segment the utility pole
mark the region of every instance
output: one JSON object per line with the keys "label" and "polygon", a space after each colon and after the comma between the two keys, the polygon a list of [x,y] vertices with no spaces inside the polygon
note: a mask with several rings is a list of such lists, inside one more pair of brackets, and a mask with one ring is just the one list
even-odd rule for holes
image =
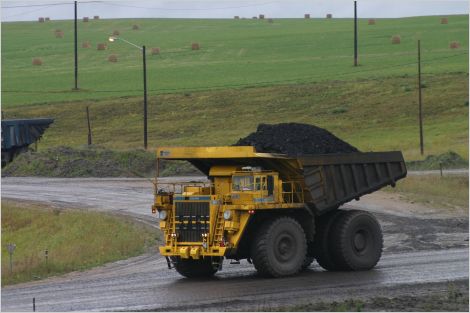
{"label": "utility pole", "polygon": [[357,34],[357,1],[354,1],[354,66],[357,66],[358,64],[358,58]]}
{"label": "utility pole", "polygon": [[148,147],[147,140],[147,83],[146,62],[146,49],[145,45],[142,46],[143,62],[143,72],[144,92],[144,149],[147,150],[147,145]]}
{"label": "utility pole", "polygon": [[90,121],[89,112],[89,108],[87,105],[86,110],[87,119],[88,129],[88,146],[92,145],[92,137]]}
{"label": "utility pole", "polygon": [[74,1],[74,75],[75,81],[74,86],[74,90],[78,90],[78,51],[77,24],[77,1]]}
{"label": "utility pole", "polygon": [[423,125],[422,104],[422,94],[421,73],[421,57],[420,40],[418,40],[418,91],[419,111],[419,120],[420,140],[420,151],[422,156],[424,153],[423,129]]}

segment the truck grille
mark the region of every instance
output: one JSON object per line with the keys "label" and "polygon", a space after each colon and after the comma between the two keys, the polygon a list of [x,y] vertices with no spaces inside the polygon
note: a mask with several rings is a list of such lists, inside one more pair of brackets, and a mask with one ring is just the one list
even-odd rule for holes
{"label": "truck grille", "polygon": [[202,242],[202,233],[208,233],[209,229],[210,215],[209,202],[202,202],[186,201],[184,202],[175,202],[176,212],[175,216],[177,237],[179,242]]}

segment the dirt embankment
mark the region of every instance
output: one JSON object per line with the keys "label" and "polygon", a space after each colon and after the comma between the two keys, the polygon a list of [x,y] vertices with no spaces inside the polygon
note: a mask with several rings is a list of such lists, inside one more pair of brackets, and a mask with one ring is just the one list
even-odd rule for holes
{"label": "dirt embankment", "polygon": [[[19,177],[24,176],[61,177],[154,177],[156,168],[155,155],[152,151],[138,150],[130,150],[122,151],[112,150],[96,146],[75,148],[60,146],[38,151],[40,152],[31,151],[21,154],[11,163],[6,166],[2,171],[2,175]],[[163,160],[160,165],[160,176],[181,175],[196,175],[200,174],[197,170],[188,163],[179,161],[166,162]]]}

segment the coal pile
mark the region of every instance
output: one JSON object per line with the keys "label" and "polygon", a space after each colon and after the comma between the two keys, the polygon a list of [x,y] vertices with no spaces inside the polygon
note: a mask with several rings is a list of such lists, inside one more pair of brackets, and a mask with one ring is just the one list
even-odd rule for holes
{"label": "coal pile", "polygon": [[256,132],[252,133],[246,137],[239,140],[234,146],[254,146],[257,152],[276,153],[286,154],[292,156],[296,156],[312,154],[320,154],[343,153],[358,152],[358,149],[343,141],[326,130],[312,125],[296,123],[283,123],[279,124],[259,124]]}

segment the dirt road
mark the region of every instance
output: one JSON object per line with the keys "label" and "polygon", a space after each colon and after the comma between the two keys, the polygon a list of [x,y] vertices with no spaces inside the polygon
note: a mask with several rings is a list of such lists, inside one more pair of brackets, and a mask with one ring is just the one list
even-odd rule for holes
{"label": "dirt road", "polygon": [[[274,280],[258,278],[252,266],[244,261],[239,265],[231,265],[226,262],[224,270],[218,273],[212,281],[189,281],[168,270],[164,259],[153,253],[114,263],[88,271],[73,273],[60,277],[2,288],[2,311],[31,311],[33,297],[35,297],[38,311],[101,310],[226,310],[252,309],[300,303],[310,301],[326,301],[361,296],[418,294],[432,290],[445,288],[447,281],[468,280],[468,219],[464,217],[445,217],[428,211],[422,207],[398,201],[393,195],[378,192],[351,203],[348,207],[362,207],[374,212],[380,221],[384,231],[385,248],[383,257],[375,270],[366,272],[338,273],[323,271],[315,264],[307,271],[299,276]],[[2,178],[2,199],[6,198],[49,203],[54,206],[94,209],[123,213],[154,223],[155,219],[150,213],[153,186],[149,181],[138,179],[56,179],[34,178]]]}
{"label": "dirt road", "polygon": [[83,273],[75,273],[47,281],[2,288],[2,311],[30,311],[32,307],[32,297],[36,298],[37,310],[41,311],[142,310],[164,309],[173,311],[184,310],[235,310],[268,306],[295,304],[310,301],[353,297],[359,295],[375,295],[414,294],[430,289],[422,286],[431,283],[468,279],[468,251],[464,248],[443,251],[406,253],[385,255],[375,270],[364,272],[334,273],[322,271],[316,266],[298,276],[280,279],[262,279],[257,277],[252,266],[245,262],[239,265],[228,265],[213,280],[191,281],[180,277],[173,271],[167,271],[164,259],[156,255],[147,255],[116,263]]}

